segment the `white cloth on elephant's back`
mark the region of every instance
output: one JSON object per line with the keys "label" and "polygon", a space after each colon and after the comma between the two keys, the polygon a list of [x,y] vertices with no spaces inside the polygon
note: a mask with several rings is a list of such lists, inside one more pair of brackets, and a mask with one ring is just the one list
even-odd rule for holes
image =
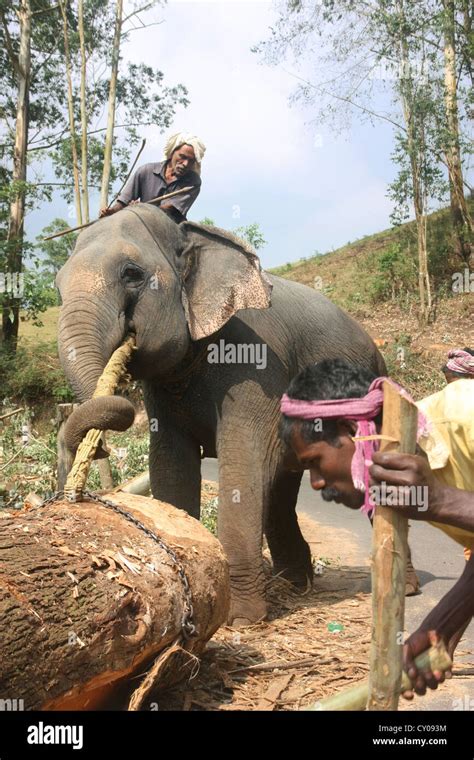
{"label": "white cloth on elephant's back", "polygon": [[192,146],[194,150],[197,165],[193,170],[200,174],[200,166],[206,150],[204,143],[200,139],[200,138],[190,132],[182,131],[169,137],[165,145],[164,152],[164,158],[169,159],[173,152],[183,144],[187,144]]}

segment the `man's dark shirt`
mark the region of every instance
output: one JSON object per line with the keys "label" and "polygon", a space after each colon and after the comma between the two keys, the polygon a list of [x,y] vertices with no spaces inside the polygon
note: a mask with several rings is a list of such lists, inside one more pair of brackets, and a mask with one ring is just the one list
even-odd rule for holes
{"label": "man's dark shirt", "polygon": [[174,180],[168,184],[165,178],[165,174],[167,161],[153,163],[148,163],[139,168],[129,180],[117,200],[125,204],[133,200],[139,200],[145,202],[188,186],[192,186],[192,190],[170,199],[169,203],[185,218],[188,210],[199,195],[201,183],[201,178],[197,173],[191,170],[181,177]]}

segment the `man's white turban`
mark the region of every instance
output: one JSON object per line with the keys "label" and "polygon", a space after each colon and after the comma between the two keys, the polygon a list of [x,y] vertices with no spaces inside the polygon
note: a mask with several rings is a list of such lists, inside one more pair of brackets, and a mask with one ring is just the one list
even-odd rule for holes
{"label": "man's white turban", "polygon": [[206,149],[204,144],[197,136],[187,132],[180,132],[169,137],[164,148],[164,154],[166,159],[169,159],[173,152],[184,144],[187,144],[192,146],[194,150],[196,160],[195,171],[200,174],[201,163],[205,153]]}

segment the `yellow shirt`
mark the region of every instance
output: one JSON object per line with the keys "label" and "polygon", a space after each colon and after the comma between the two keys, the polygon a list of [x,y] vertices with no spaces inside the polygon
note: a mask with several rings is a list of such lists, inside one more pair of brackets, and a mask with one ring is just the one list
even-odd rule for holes
{"label": "yellow shirt", "polygon": [[[431,467],[437,479],[446,485],[469,491],[474,491],[474,379],[459,379],[449,384],[439,392],[417,402],[417,406],[425,415],[432,426],[429,436],[421,438],[418,443],[426,453]],[[439,528],[460,544],[474,551],[474,532],[451,526],[433,522],[432,525]]]}

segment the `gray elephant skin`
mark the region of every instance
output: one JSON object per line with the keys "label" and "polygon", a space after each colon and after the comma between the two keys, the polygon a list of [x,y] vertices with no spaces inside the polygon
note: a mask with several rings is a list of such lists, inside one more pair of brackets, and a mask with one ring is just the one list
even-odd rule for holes
{"label": "gray elephant skin", "polygon": [[[384,361],[370,338],[354,320],[313,288],[263,273],[254,250],[230,233],[191,222],[176,225],[163,211],[149,204],[141,204],[101,220],[80,234],[73,253],[56,278],[62,301],[59,323],[59,354],[66,374],[82,406],[69,419],[65,435],[72,450],[88,428],[125,429],[134,420],[130,402],[122,397],[91,398],[97,381],[109,357],[129,333],[135,333],[137,347],[130,364],[130,375],[141,382],[150,426],[149,468],[152,495],[200,518],[201,455],[218,458],[219,476],[218,534],[226,552],[230,568],[232,600],[229,622],[238,625],[266,617],[265,582],[262,560],[262,536],[266,535],[275,570],[303,588],[313,577],[310,550],[299,529],[295,509],[302,472],[286,455],[278,435],[280,398],[293,376],[309,364],[325,358],[342,357],[385,375]],[[242,345],[252,350],[238,354]]]}

